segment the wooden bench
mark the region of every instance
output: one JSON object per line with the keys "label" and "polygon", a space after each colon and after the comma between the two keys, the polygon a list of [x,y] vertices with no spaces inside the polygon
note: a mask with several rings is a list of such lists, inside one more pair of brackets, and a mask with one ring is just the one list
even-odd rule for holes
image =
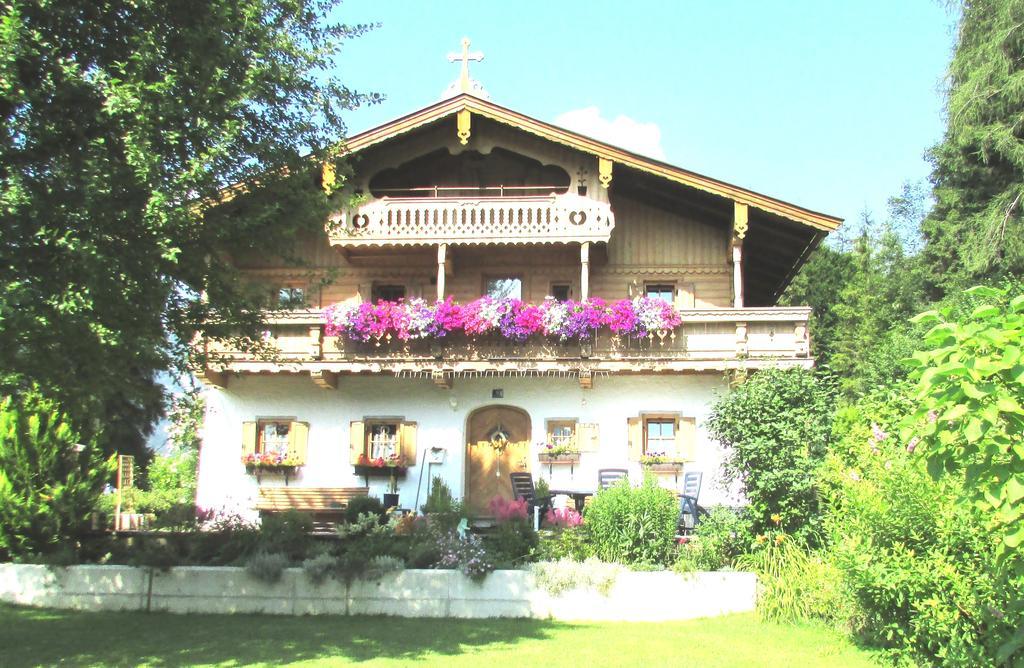
{"label": "wooden bench", "polygon": [[369,495],[369,487],[341,488],[260,487],[256,509],[262,514],[294,510],[310,514],[313,518],[315,532],[333,531],[333,525],[343,517],[350,500],[357,497]]}

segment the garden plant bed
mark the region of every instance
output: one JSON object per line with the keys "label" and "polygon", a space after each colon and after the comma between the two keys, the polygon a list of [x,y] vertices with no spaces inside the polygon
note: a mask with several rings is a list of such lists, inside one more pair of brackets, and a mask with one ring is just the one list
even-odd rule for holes
{"label": "garden plant bed", "polygon": [[669,572],[622,572],[606,597],[597,591],[576,589],[554,596],[536,586],[530,572],[499,569],[479,583],[454,570],[404,570],[385,575],[376,580],[356,580],[348,585],[333,580],[314,586],[299,568],[285,569],[280,581],[271,585],[253,579],[240,567],[176,567],[165,571],[141,567],[119,566],[75,566],[64,568],[16,564],[0,564],[0,601],[22,605],[79,610],[127,610],[184,613],[257,613],[287,615],[343,614],[383,614],[404,617],[445,617],[478,618],[505,617],[570,620],[655,621],[680,620],[754,610],[756,579],[750,572],[705,572],[683,576]]}

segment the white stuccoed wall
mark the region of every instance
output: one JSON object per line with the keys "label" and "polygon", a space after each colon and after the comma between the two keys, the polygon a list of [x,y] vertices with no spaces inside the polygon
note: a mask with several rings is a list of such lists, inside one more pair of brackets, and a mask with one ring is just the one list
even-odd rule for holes
{"label": "white stuccoed wall", "polygon": [[[255,476],[247,473],[240,460],[242,422],[265,417],[291,417],[309,423],[308,461],[288,483],[297,486],[363,486],[364,478],[356,476],[349,462],[349,422],[369,417],[399,416],[418,423],[418,461],[399,482],[400,504],[412,509],[420,483],[419,504],[424,502],[432,475],[442,475],[457,497],[462,495],[465,482],[465,434],[468,415],[479,407],[502,404],[522,408],[532,416],[532,444],[545,440],[545,419],[568,418],[600,424],[600,451],[585,454],[570,475],[570,467],[539,465],[534,444],[528,460],[535,476],[547,478],[553,488],[594,489],[598,468],[628,467],[635,482],[642,478],[640,466],[627,460],[627,418],[645,412],[677,412],[697,419],[697,459],[685,469],[705,472],[700,504],[737,503],[736,497],[724,491],[719,483],[720,446],[709,438],[704,424],[711,404],[728,386],[721,374],[676,376],[598,377],[590,390],[582,390],[574,379],[540,378],[456,379],[452,390],[440,389],[428,380],[381,377],[340,377],[337,391],[318,388],[305,376],[233,376],[227,390],[210,389],[199,471],[198,506],[206,508],[251,508],[258,484]],[[428,464],[423,450],[436,444],[447,449],[445,462],[420,473]],[[371,495],[385,492],[387,478],[370,477]],[[263,475],[263,486],[284,485],[283,475]],[[672,475],[661,475],[664,486],[674,487],[677,483]],[[491,399],[493,389],[503,389],[503,399]]]}
{"label": "white stuccoed wall", "polygon": [[683,576],[670,572],[621,572],[607,595],[588,589],[574,589],[555,596],[538,587],[532,575],[525,571],[495,571],[478,583],[453,570],[405,570],[387,574],[376,580],[357,580],[349,585],[331,580],[315,586],[299,568],[285,569],[279,582],[268,584],[253,579],[240,567],[174,567],[167,571],[125,566],[81,566],[54,568],[38,565],[0,563],[0,602],[63,609],[88,610],[135,610],[218,614],[255,613],[289,615],[333,614],[338,615],[370,614],[409,617],[446,617],[479,618],[509,617],[582,621],[671,621],[751,611],[755,609],[757,581],[753,572],[698,572]]}

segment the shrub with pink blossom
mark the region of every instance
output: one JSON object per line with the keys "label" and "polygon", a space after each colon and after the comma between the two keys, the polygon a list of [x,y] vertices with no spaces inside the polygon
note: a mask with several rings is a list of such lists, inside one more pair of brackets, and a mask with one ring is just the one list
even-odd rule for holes
{"label": "shrub with pink blossom", "polygon": [[584,522],[581,514],[575,510],[570,508],[560,508],[562,509],[550,508],[545,516],[545,524],[551,528],[569,528],[579,526]]}

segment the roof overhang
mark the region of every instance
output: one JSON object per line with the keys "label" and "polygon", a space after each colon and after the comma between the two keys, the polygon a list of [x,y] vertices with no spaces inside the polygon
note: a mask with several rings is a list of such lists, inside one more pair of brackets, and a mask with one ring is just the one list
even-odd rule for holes
{"label": "roof overhang", "polygon": [[450,116],[466,111],[519,129],[534,135],[654,176],[729,200],[826,234],[838,228],[844,222],[841,218],[814,211],[650,158],[538,120],[469,94],[461,94],[350,137],[345,141],[344,152],[355,153]]}

